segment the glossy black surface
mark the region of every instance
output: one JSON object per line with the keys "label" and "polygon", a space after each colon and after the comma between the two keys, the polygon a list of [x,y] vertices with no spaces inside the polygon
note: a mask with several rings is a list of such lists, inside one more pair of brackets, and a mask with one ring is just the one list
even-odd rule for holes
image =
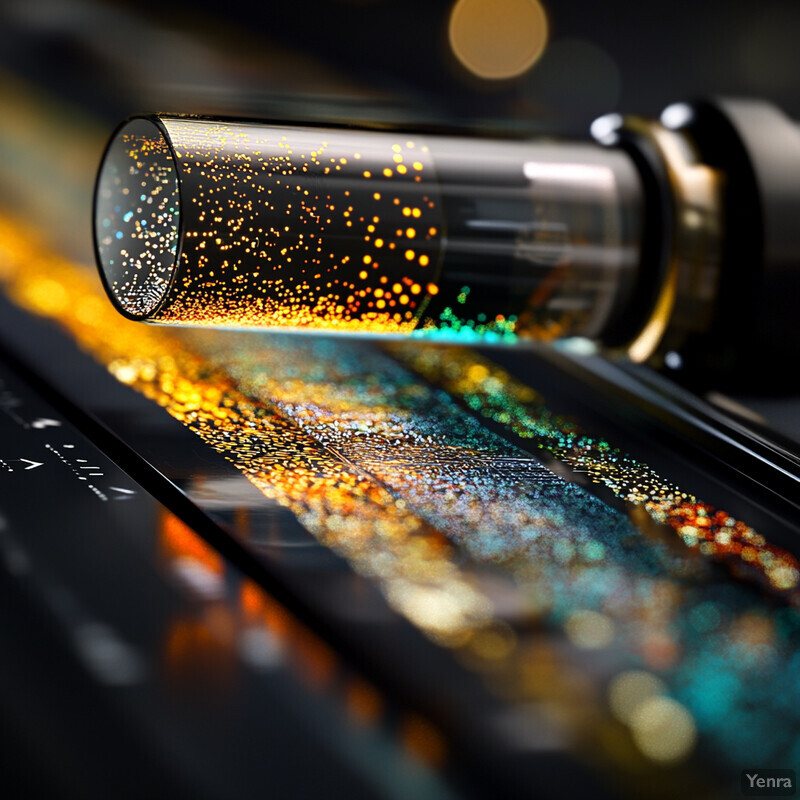
{"label": "glossy black surface", "polygon": [[325,790],[335,795],[452,797],[452,790],[400,747],[388,711],[381,722],[366,726],[347,711],[345,686],[357,676],[337,663],[335,684],[316,688],[293,660],[292,644],[279,640],[268,626],[246,618],[240,594],[247,578],[230,563],[220,562],[220,572],[209,571],[198,561],[169,552],[170,530],[201,540],[111,459],[13,370],[6,365],[0,368],[3,492],[0,540],[4,568],[0,573],[4,610],[0,632],[4,646],[0,700],[8,725],[3,728],[5,779],[26,797],[41,792],[77,797],[185,794],[195,797],[261,797],[266,784],[276,793],[307,797]]}

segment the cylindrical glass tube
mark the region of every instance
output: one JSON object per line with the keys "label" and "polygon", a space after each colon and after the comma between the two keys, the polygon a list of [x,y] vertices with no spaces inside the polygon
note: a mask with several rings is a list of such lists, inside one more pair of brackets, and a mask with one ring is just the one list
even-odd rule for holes
{"label": "cylindrical glass tube", "polygon": [[112,301],[127,317],[154,322],[239,327],[283,327],[381,333],[415,333],[489,339],[525,337],[599,336],[629,305],[640,256],[643,198],[638,171],[625,153],[588,144],[508,142],[337,129],[285,128],[251,123],[153,115],[124,122],[112,139],[100,170],[95,199],[95,240],[100,271]]}

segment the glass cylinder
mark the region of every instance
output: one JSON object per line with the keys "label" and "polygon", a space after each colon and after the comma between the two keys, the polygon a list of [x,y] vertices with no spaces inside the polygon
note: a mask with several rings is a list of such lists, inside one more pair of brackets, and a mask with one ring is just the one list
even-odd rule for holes
{"label": "glass cylinder", "polygon": [[338,129],[292,128],[253,123],[170,116],[136,117],[122,124],[110,142],[99,173],[95,199],[95,241],[100,271],[111,299],[125,316],[150,322],[238,327],[271,327],[494,340],[601,335],[630,305],[640,256],[643,194],[637,169],[625,153],[590,144],[515,142]]}

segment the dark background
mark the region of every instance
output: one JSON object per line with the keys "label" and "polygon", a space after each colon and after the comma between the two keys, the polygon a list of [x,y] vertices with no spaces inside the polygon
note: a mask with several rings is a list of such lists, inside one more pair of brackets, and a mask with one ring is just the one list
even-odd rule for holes
{"label": "dark background", "polygon": [[[321,0],[210,2],[206,0],[122,2],[91,0],[1,0],[0,5],[0,64],[11,73],[35,81],[111,120],[135,111],[164,110],[258,114],[299,118],[410,121],[514,128],[524,132],[543,128],[582,131],[596,115],[616,110],[654,115],[669,102],[714,93],[761,96],[777,103],[794,116],[800,117],[800,3],[793,0],[679,0],[644,2],[637,0],[543,0],[549,22],[548,46],[536,65],[516,80],[480,80],[460,66],[449,45],[447,29],[453,3],[431,0]],[[505,6],[484,0],[490,14]]]}

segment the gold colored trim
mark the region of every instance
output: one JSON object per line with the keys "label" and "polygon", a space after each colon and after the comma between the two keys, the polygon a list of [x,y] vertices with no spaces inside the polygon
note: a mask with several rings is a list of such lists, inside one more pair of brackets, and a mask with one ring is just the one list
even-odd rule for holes
{"label": "gold colored trim", "polygon": [[660,123],[633,117],[625,120],[625,127],[644,138],[655,147],[666,168],[672,199],[672,223],[665,275],[650,317],[640,332],[627,348],[627,354],[634,362],[642,362],[681,347],[690,333],[703,331],[709,325],[719,277],[722,179],[719,171],[699,162],[698,154],[689,138],[682,133],[668,129]]}

